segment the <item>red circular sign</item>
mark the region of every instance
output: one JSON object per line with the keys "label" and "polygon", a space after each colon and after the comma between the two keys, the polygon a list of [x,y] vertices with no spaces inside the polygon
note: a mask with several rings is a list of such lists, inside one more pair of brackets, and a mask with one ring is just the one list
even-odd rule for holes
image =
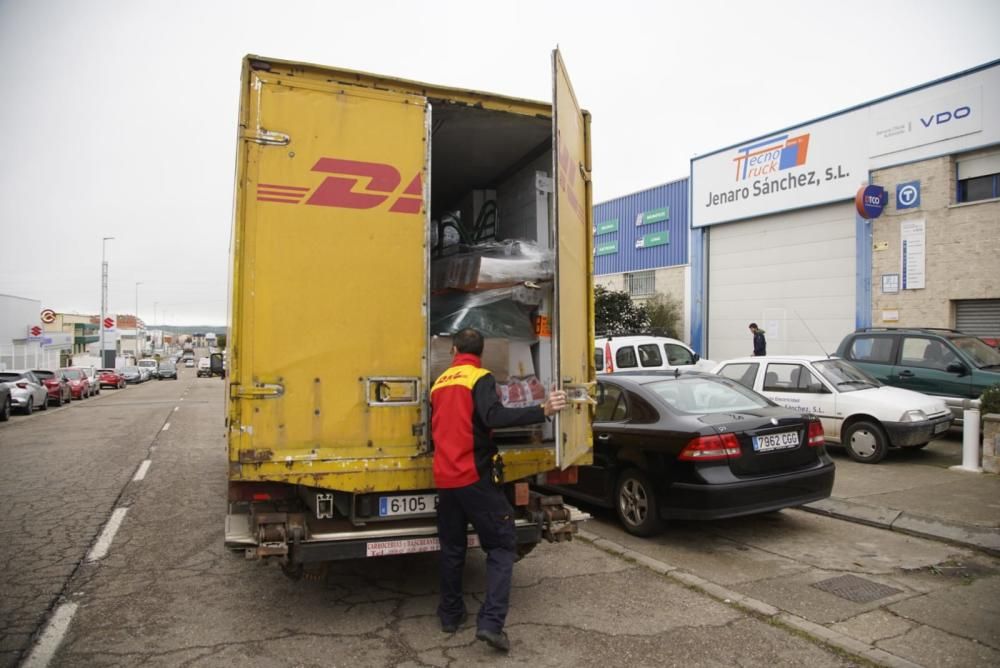
{"label": "red circular sign", "polygon": [[43,323],[49,324],[54,322],[56,318],[56,313],[51,309],[43,309],[40,314],[40,318]]}

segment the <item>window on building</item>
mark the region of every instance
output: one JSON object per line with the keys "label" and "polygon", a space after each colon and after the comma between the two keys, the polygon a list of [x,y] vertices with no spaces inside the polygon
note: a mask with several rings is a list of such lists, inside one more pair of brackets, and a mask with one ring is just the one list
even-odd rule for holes
{"label": "window on building", "polygon": [[1000,153],[957,160],[957,191],[956,198],[959,203],[977,201],[987,199],[1000,198]]}
{"label": "window on building", "polygon": [[631,296],[641,296],[655,294],[655,271],[645,271],[628,274],[626,274],[626,292]]}

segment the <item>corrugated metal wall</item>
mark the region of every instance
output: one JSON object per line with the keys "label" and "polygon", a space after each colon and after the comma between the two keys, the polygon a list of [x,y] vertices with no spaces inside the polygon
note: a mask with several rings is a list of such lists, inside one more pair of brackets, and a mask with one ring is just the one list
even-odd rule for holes
{"label": "corrugated metal wall", "polygon": [[594,209],[595,235],[594,239],[595,257],[595,275],[630,272],[688,264],[688,179],[685,178],[595,205]]}

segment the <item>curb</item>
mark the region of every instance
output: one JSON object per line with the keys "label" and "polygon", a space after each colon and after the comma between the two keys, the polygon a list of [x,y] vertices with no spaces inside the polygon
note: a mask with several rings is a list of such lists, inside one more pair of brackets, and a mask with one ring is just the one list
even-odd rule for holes
{"label": "curb", "polygon": [[604,551],[629,559],[637,564],[728,605],[731,605],[768,622],[805,635],[814,641],[881,666],[893,668],[921,668],[918,664],[801,617],[781,610],[765,602],[749,597],[649,556],[635,551],[603,537],[582,529],[577,532],[577,537]]}
{"label": "curb", "polygon": [[832,497],[797,508],[803,511],[876,527],[920,537],[949,543],[985,552],[995,556],[1000,556],[1000,529],[984,527],[930,517],[893,509],[862,504],[837,498]]}

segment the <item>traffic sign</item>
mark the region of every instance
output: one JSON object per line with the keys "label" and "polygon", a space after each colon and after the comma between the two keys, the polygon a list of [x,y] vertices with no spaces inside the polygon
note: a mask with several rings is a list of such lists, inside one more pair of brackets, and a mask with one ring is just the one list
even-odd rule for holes
{"label": "traffic sign", "polygon": [[53,323],[56,319],[56,313],[51,309],[43,309],[40,314],[40,318],[42,322],[48,324]]}

